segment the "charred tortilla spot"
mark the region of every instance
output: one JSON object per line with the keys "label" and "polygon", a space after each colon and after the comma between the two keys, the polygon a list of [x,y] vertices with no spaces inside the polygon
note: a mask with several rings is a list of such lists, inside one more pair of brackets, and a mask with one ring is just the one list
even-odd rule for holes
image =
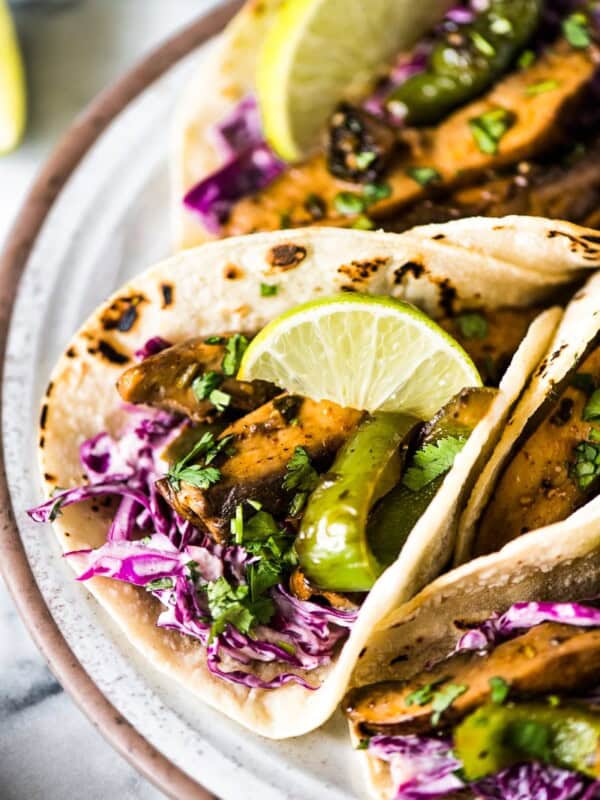
{"label": "charred tortilla spot", "polygon": [[128,363],[130,360],[129,356],[115,349],[111,344],[106,341],[101,339],[98,343],[97,351],[107,360],[112,363],[120,365]]}
{"label": "charred tortilla spot", "polygon": [[402,283],[407,275],[411,275],[416,279],[422,276],[425,270],[424,266],[418,262],[408,261],[394,271],[394,283],[397,285]]}
{"label": "charred tortilla spot", "polygon": [[445,234],[441,233],[440,234],[436,234],[436,235],[432,237],[432,240],[437,241],[442,240],[446,238]]}
{"label": "charred tortilla spot", "polygon": [[50,396],[52,392],[54,384],[51,380],[48,384],[46,391],[46,397],[50,397]]}
{"label": "charred tortilla spot", "polygon": [[367,650],[367,648],[365,647],[363,647],[360,652],[358,658],[359,656],[359,659],[363,657],[365,654]]}
{"label": "charred tortilla spot", "polygon": [[360,261],[353,261],[349,264],[342,265],[338,268],[338,272],[346,276],[353,282],[361,282],[366,280],[376,273],[387,264],[388,259],[384,257],[376,257],[372,259]]}
{"label": "charred tortilla spot", "polygon": [[101,317],[101,324],[105,330],[117,330],[124,333],[130,331],[134,325],[138,317],[138,308],[141,303],[146,302],[146,298],[141,294],[135,294],[118,298],[108,307]]}
{"label": "charred tortilla spot", "polygon": [[224,275],[225,279],[230,280],[235,280],[244,277],[244,271],[239,267],[233,264],[228,264],[224,269]]}
{"label": "charred tortilla spot", "polygon": [[345,285],[340,287],[340,290],[344,292],[356,292],[358,291],[356,287],[347,285]]}
{"label": "charred tortilla spot", "polygon": [[449,279],[444,279],[439,282],[440,294],[440,305],[447,315],[451,316],[454,312],[453,306],[457,295],[456,289],[451,284]]}
{"label": "charred tortilla spot", "polygon": [[48,404],[44,403],[41,410],[40,419],[40,430],[44,430],[47,422],[48,410]]}
{"label": "charred tortilla spot", "polygon": [[39,445],[40,449],[43,449],[45,445],[45,440],[44,436],[41,436],[39,440]]}
{"label": "charred tortilla spot", "polygon": [[163,298],[162,308],[170,306],[172,304],[173,300],[174,287],[170,284],[163,283],[160,288]]}
{"label": "charred tortilla spot", "polygon": [[74,347],[72,346],[67,349],[66,354],[67,357],[72,358],[76,357],[77,353]]}
{"label": "charred tortilla spot", "polygon": [[550,355],[549,359],[549,363],[551,363],[555,361],[565,349],[568,345],[569,344],[565,343],[562,345]]}
{"label": "charred tortilla spot", "polygon": [[408,660],[408,656],[405,654],[401,654],[392,659],[389,663],[391,667],[392,666],[398,663],[405,662]]}
{"label": "charred tortilla spot", "polygon": [[45,472],[44,475],[44,479],[49,482],[55,482],[56,478],[52,474]]}
{"label": "charred tortilla spot", "polygon": [[307,252],[306,247],[290,243],[286,243],[279,245],[273,246],[270,250],[267,256],[267,260],[273,270],[282,271],[286,271],[297,267],[306,258]]}
{"label": "charred tortilla spot", "polygon": [[581,238],[582,239],[588,242],[590,242],[596,244],[600,244],[600,235],[582,235]]}

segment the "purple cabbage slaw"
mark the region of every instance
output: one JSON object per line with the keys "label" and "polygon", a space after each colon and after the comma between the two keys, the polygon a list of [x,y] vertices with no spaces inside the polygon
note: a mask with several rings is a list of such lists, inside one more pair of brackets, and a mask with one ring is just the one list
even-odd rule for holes
{"label": "purple cabbage slaw", "polygon": [[575,603],[559,602],[520,602],[514,604],[503,614],[495,614],[481,624],[467,631],[458,641],[455,652],[460,652],[492,648],[501,642],[544,622],[553,622],[582,627],[600,627],[600,609]]}
{"label": "purple cabbage slaw", "polygon": [[475,783],[465,783],[458,772],[461,766],[452,751],[451,740],[417,736],[387,736],[381,735],[371,738],[367,752],[378,758],[389,763],[393,784],[396,789],[394,800],[435,800],[445,797],[463,789],[469,789],[475,796],[484,800],[598,800],[600,796],[600,782],[593,782],[570,771],[556,767],[535,762],[512,766]]}
{"label": "purple cabbage slaw", "polygon": [[[308,689],[317,689],[292,670],[310,671],[330,663],[337,646],[346,638],[356,618],[356,612],[338,610],[295,598],[280,584],[269,591],[276,611],[268,625],[256,626],[249,637],[228,624],[223,633],[210,640],[211,620],[203,586],[223,576],[234,586],[245,583],[245,567],[256,559],[241,547],[219,545],[175,513],[157,491],[155,483],[166,471],[159,455],[168,442],[181,430],[181,419],[165,412],[126,406],[131,422],[121,437],[116,439],[103,432],[82,443],[79,457],[87,475],[88,484],[60,491],[28,513],[35,522],[50,522],[68,505],[103,496],[120,498],[104,545],[97,549],[74,551],[65,555],[76,555],[83,561],[84,571],[77,580],[85,581],[95,576],[103,576],[147,588],[165,606],[157,621],[158,626],[173,629],[197,639],[207,647],[207,665],[212,673],[228,681],[254,688],[268,689],[294,682]],[[258,662],[282,665],[286,670],[264,681],[248,670],[223,669],[223,659],[248,666]],[[149,340],[144,350],[146,356],[155,352],[158,341]],[[152,587],[153,581],[161,581],[161,585]]]}

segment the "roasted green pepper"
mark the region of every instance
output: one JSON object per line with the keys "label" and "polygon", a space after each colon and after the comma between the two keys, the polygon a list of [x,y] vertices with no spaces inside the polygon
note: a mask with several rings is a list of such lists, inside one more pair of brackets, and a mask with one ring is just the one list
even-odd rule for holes
{"label": "roasted green pepper", "polygon": [[[489,388],[468,388],[458,394],[426,425],[421,433],[417,449],[408,461],[409,470],[403,481],[382,498],[375,507],[369,519],[367,534],[369,545],[375,557],[380,564],[387,566],[396,559],[411,531],[434,498],[450,465],[451,456],[460,449],[478,422],[487,412],[497,391]],[[423,460],[423,454],[432,458],[419,475],[418,466]],[[407,480],[409,475],[414,475],[414,481]],[[411,469],[417,469],[416,473],[411,473]]]}
{"label": "roasted green pepper", "polygon": [[392,92],[386,102],[391,113],[404,115],[409,124],[432,124],[438,121],[454,108],[474,98],[492,84],[494,80],[506,71],[535,30],[539,21],[542,4],[541,0],[491,0],[486,11],[479,14],[472,23],[460,27],[458,31],[446,33],[431,53],[426,71],[412,77]]}
{"label": "roasted green pepper", "polygon": [[367,418],[339,452],[330,471],[322,476],[318,485],[309,499],[295,544],[301,570],[312,583],[319,588],[336,591],[364,591],[369,590],[383,569],[368,547],[366,532],[368,515],[374,504],[398,482],[402,467],[402,452],[400,446],[418,420],[405,415],[380,413]]}
{"label": "roasted green pepper", "polygon": [[539,702],[510,704],[505,706],[490,704],[481,707],[464,719],[454,732],[454,751],[462,763],[466,780],[474,781],[513,765],[529,760],[539,761],[579,772],[596,778],[600,776],[600,715],[585,708],[574,705],[552,706]]}

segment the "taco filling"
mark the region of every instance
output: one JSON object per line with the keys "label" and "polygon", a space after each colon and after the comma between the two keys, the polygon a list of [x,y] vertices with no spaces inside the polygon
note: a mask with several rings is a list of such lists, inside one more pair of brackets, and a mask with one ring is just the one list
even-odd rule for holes
{"label": "taco filling", "polygon": [[452,654],[410,681],[388,681],[351,690],[343,706],[362,748],[373,758],[389,764],[394,800],[456,796],[469,789],[476,797],[510,800],[527,797],[549,797],[565,800],[597,797],[600,786],[600,710],[598,703],[598,672],[600,665],[600,612],[596,606],[573,603],[522,602],[465,631]]}
{"label": "taco filling", "polygon": [[[137,353],[139,361],[123,371],[116,384],[129,421],[117,438],[103,431],[80,445],[80,462],[88,482],[70,489],[60,489],[46,502],[29,512],[35,521],[52,521],[70,504],[90,500],[93,509],[106,503],[113,516],[105,543],[97,549],[67,553],[84,565],[79,581],[101,576],[143,587],[157,599],[157,624],[197,639],[207,648],[209,670],[223,679],[249,687],[274,688],[289,682],[316,689],[303,675],[331,661],[350,632],[362,601],[381,573],[396,560],[413,527],[428,508],[474,428],[487,413],[498,391],[493,388],[524,335],[534,312],[503,310],[492,312],[469,312],[441,321],[464,344],[468,374],[478,378],[467,352],[480,364],[489,386],[465,386],[428,420],[392,411],[368,412],[284,391],[267,381],[237,379],[241,359],[253,336],[242,333],[219,333],[174,345],[155,336]],[[266,681],[251,672],[257,662],[275,663],[281,669]],[[461,345],[437,327],[438,334],[453,350]],[[365,299],[369,308],[380,300]]]}
{"label": "taco filling", "polygon": [[342,102],[331,117],[320,148],[298,164],[282,162],[266,140],[256,99],[248,94],[214,130],[225,165],[189,189],[183,204],[199,217],[208,232],[221,236],[317,224],[402,231],[419,224],[445,221],[474,215],[497,216],[515,213],[560,218],[594,227],[599,224],[600,176],[600,144],[598,76],[599,16],[595,3],[492,0],[486,3],[463,3],[450,10],[430,34],[386,68],[373,93],[359,101]]}

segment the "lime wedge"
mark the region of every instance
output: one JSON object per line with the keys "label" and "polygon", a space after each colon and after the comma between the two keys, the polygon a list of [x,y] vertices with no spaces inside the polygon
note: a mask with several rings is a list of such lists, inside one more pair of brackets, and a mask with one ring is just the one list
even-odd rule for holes
{"label": "lime wedge", "polygon": [[316,144],[329,116],[342,98],[363,95],[381,71],[397,54],[410,46],[439,19],[444,10],[440,0],[421,0],[416,4],[411,0],[285,0],[263,42],[259,56],[257,78],[257,93],[267,139],[279,156],[288,161],[297,160]]}
{"label": "lime wedge", "polygon": [[458,343],[422,312],[408,303],[390,298],[354,294],[313,301],[294,308],[269,323],[251,342],[242,359],[238,377],[244,380],[263,379],[288,391],[318,400],[327,399],[343,406],[372,411],[380,410],[404,413],[423,419],[429,419],[462,388],[480,386],[481,379],[471,359]]}
{"label": "lime wedge", "polygon": [[13,23],[5,0],[0,0],[0,155],[6,153],[15,148],[20,141],[24,131],[26,116],[26,103],[24,73],[20,52]]}

